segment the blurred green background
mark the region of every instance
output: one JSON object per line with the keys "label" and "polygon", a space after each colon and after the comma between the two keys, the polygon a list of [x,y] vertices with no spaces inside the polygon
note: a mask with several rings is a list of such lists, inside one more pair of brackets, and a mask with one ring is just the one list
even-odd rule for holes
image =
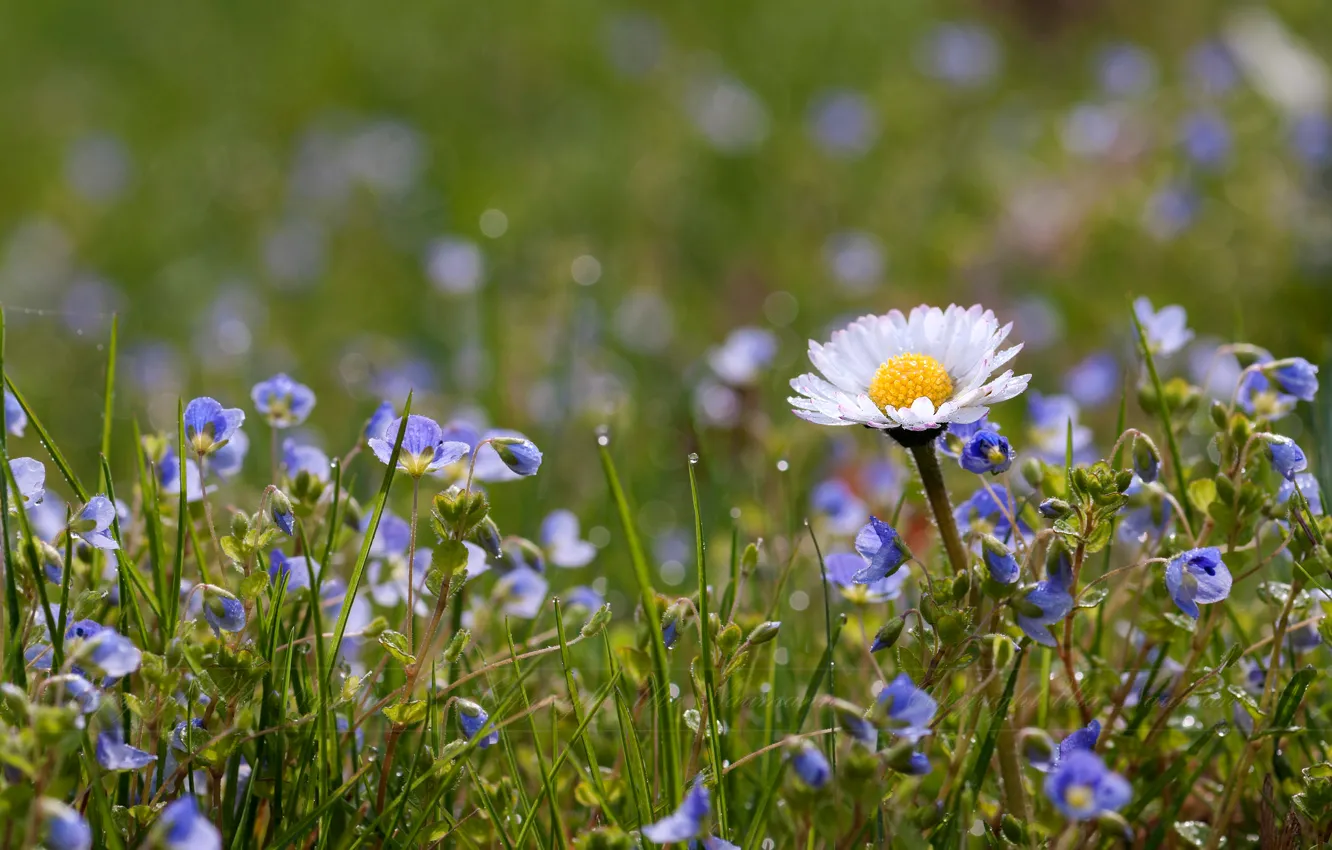
{"label": "blurred green background", "polygon": [[[1201,0],[1152,6],[1031,0],[987,4],[754,2],[626,6],[597,2],[8,3],[0,41],[4,156],[0,158],[0,298],[8,309],[8,366],[81,470],[94,471],[108,315],[122,322],[117,442],[127,441],[134,416],[148,429],[171,427],[177,397],[207,394],[247,408],[250,384],[281,368],[316,388],[320,400],[307,435],[341,455],[379,399],[418,390],[417,410],[444,420],[460,414],[528,432],[547,450],[549,467],[524,504],[602,502],[592,429],[610,423],[636,490],[683,487],[683,454],[699,447],[739,483],[760,487],[741,459],[751,446],[765,465],[821,429],[796,428],[783,402],[785,380],[805,369],[804,344],[849,315],[917,304],[980,301],[1013,322],[1034,387],[1058,391],[1067,369],[1094,350],[1124,354],[1130,296],[1183,304],[1199,337],[1246,338],[1284,355],[1327,356],[1332,285],[1332,132],[1327,117],[1332,31],[1320,0],[1288,0],[1255,9]],[[755,380],[719,388],[706,353],[742,324],[771,329],[779,349]],[[251,476],[266,476],[264,434],[254,423]]]}

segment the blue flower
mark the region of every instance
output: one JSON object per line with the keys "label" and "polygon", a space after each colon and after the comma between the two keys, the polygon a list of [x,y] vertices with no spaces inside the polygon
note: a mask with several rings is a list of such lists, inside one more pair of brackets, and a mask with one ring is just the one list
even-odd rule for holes
{"label": "blue flower", "polygon": [[928,759],[923,753],[917,752],[912,752],[909,756],[902,772],[915,776],[925,776],[932,772],[932,766]]}
{"label": "blue flower", "polygon": [[292,536],[294,532],[294,511],[290,501],[281,491],[276,491],[270,503],[270,511],[273,522],[286,536]]}
{"label": "blue flower", "polygon": [[1119,43],[1103,49],[1096,58],[1098,80],[1103,90],[1108,94],[1119,97],[1142,94],[1155,84],[1157,74],[1154,61],[1146,50],[1130,43]]}
{"label": "blue flower", "polygon": [[1014,461],[1015,454],[1006,438],[992,431],[982,430],[973,435],[966,443],[961,451],[959,460],[961,467],[975,474],[989,473],[996,475],[1009,469]]}
{"label": "blue flower", "polygon": [[1309,510],[1315,515],[1320,515],[1324,512],[1321,497],[1321,490],[1318,480],[1314,475],[1307,473],[1300,473],[1289,479],[1283,480],[1277,492],[1277,502],[1284,505],[1294,493],[1297,485],[1309,506]]}
{"label": "blue flower", "polygon": [[315,395],[309,387],[295,381],[284,373],[278,373],[268,380],[258,383],[252,388],[251,397],[258,412],[275,428],[282,429],[303,423],[309,415],[315,404]]}
{"label": "blue flower", "polygon": [[[441,428],[435,421],[426,417],[413,414],[408,417],[398,460],[398,469],[418,478],[427,473],[437,471],[459,460],[468,454],[470,448],[464,443],[444,440]],[[382,438],[373,438],[368,441],[371,450],[380,461],[386,464],[390,461],[394,445],[403,420],[398,417],[385,430]]]}
{"label": "blue flower", "polygon": [[1186,116],[1180,131],[1181,141],[1187,156],[1197,164],[1204,167],[1212,168],[1222,165],[1229,156],[1231,148],[1231,136],[1229,127],[1224,118],[1212,111],[1199,111]]}
{"label": "blue flower", "polygon": [[[464,734],[469,740],[475,738],[489,719],[488,713],[479,705],[471,701],[459,698],[456,702],[458,709],[459,721]],[[477,747],[484,749],[499,742],[499,733],[498,729],[492,729],[487,735],[477,741]]]}
{"label": "blue flower", "polygon": [[598,610],[605,604],[605,597],[591,587],[580,585],[572,588],[563,594],[565,605],[565,610],[570,610],[581,608],[591,612]]}
{"label": "blue flower", "polygon": [[72,673],[53,677],[48,681],[62,685],[71,698],[78,703],[82,714],[92,714],[100,705],[101,694],[97,687],[83,676],[76,673]]}
{"label": "blue flower", "polygon": [[1072,446],[1074,460],[1080,462],[1093,460],[1092,433],[1087,426],[1079,424],[1080,408],[1072,396],[1059,394],[1048,395],[1033,391],[1028,393],[1028,410],[1031,441],[1040,457],[1053,463],[1063,463],[1067,454],[1070,422],[1072,427]]}
{"label": "blue flower", "polygon": [[244,421],[245,415],[239,408],[223,408],[219,402],[209,397],[201,397],[191,400],[185,408],[183,417],[186,439],[200,457],[208,455],[225,445]]}
{"label": "blue flower", "polygon": [[711,809],[710,795],[700,776],[695,782],[677,810],[657,822],[643,826],[641,832],[643,837],[655,843],[664,844],[690,841],[697,838],[704,828],[704,822],[709,817]]}
{"label": "blue flower", "polygon": [[221,631],[236,632],[243,630],[246,624],[246,613],[243,603],[233,595],[225,591],[209,586],[204,586],[203,615],[217,636]]}
{"label": "blue flower", "polygon": [[224,480],[232,478],[241,472],[249,446],[249,439],[243,430],[237,429],[225,445],[216,449],[210,457],[208,465],[208,472],[216,475]]}
{"label": "blue flower", "polygon": [[1216,546],[1185,551],[1171,559],[1165,570],[1165,582],[1171,598],[1182,611],[1195,619],[1199,617],[1198,605],[1218,602],[1228,598],[1233,580],[1221,557],[1220,551]]}
{"label": "blue flower", "polygon": [[1313,365],[1303,358],[1296,357],[1285,365],[1272,370],[1271,375],[1282,392],[1307,402],[1314,401],[1318,388],[1318,367]]}
{"label": "blue flower", "polygon": [[904,583],[910,574],[910,567],[900,568],[890,575],[876,581],[865,583],[855,578],[867,568],[861,556],[849,553],[831,553],[824,561],[829,582],[837,587],[845,598],[856,604],[871,604],[894,600],[900,597]]}
{"label": "blue flower", "polygon": [[44,846],[49,850],[89,850],[92,845],[92,834],[88,824],[77,810],[61,802],[48,798],[43,798],[40,802],[45,831]]}
{"label": "blue flower", "polygon": [[[158,465],[158,475],[161,492],[170,495],[180,494],[181,489],[181,480],[182,462],[174,449],[168,447]],[[195,459],[188,459],[183,466],[187,479],[187,501],[192,503],[202,499],[204,492],[200,467]]]}
{"label": "blue flower", "polygon": [[104,495],[93,496],[76,517],[70,522],[69,529],[72,534],[95,548],[106,550],[117,550],[119,547],[110,529],[117,516],[115,505]]}
{"label": "blue flower", "polygon": [[1000,46],[991,31],[977,23],[940,23],[927,37],[922,54],[923,70],[931,76],[957,88],[977,88],[991,80],[999,70],[1002,58]]}
{"label": "blue flower", "polygon": [[90,618],[76,621],[68,626],[65,635],[65,640],[88,640],[100,633],[105,627]]}
{"label": "blue flower", "polygon": [[283,463],[288,478],[293,481],[303,472],[307,473],[311,479],[322,482],[327,482],[331,474],[331,462],[328,456],[315,446],[300,443],[290,437],[283,441]]}
{"label": "blue flower", "polygon": [[826,757],[820,749],[807,740],[802,740],[795,744],[791,757],[791,764],[801,781],[809,787],[815,790],[823,788],[828,782],[831,777],[831,767]]}
{"label": "blue flower", "polygon": [[1050,753],[1048,758],[1031,758],[1032,766],[1041,772],[1047,773],[1056,768],[1062,760],[1075,751],[1093,751],[1098,740],[1101,729],[1100,721],[1092,720],[1088,725],[1072,732],[1060,742],[1056,750]]}
{"label": "blue flower", "polygon": [[1120,370],[1118,361],[1114,355],[1107,352],[1099,352],[1090,355],[1068,371],[1063,378],[1063,391],[1070,396],[1080,405],[1090,407],[1102,405],[1114,398],[1120,392]]}
{"label": "blue flower", "polygon": [[103,769],[111,771],[132,771],[140,769],[156,761],[156,756],[123,743],[119,730],[102,732],[98,737],[95,749],[96,759]]}
{"label": "blue flower", "polygon": [[871,584],[894,574],[911,555],[901,537],[892,527],[871,515],[869,522],[856,534],[855,549],[867,563],[853,577],[854,583]]}
{"label": "blue flower", "polygon": [[593,560],[597,552],[596,546],[589,542],[580,538],[580,527],[578,517],[570,511],[561,509],[552,512],[543,519],[541,530],[541,543],[551,562],[556,566],[568,568],[576,568],[585,566]]}
{"label": "blue flower", "polygon": [[1322,166],[1332,161],[1332,120],[1325,113],[1309,111],[1297,116],[1291,126],[1290,137],[1290,145],[1298,157],[1310,166]]}
{"label": "blue flower", "polygon": [[4,389],[4,426],[14,437],[23,437],[28,420],[26,414],[16,398],[10,390]]}
{"label": "blue flower", "polygon": [[907,674],[900,674],[881,690],[878,696],[878,707],[885,712],[893,733],[907,741],[914,743],[931,733],[929,726],[937,710],[937,702],[924,691],[917,688]]}
{"label": "blue flower", "polygon": [[1293,480],[1296,474],[1305,471],[1308,466],[1307,459],[1304,453],[1296,443],[1288,438],[1275,435],[1267,435],[1265,440],[1273,467],[1281,476],[1288,480]]}
{"label": "blue flower", "polygon": [[1062,758],[1057,768],[1047,777],[1044,787],[1045,793],[1064,816],[1073,821],[1091,820],[1104,812],[1118,811],[1132,799],[1132,788],[1123,777],[1109,770],[1098,756],[1086,749],[1079,749]]}
{"label": "blue flower", "polygon": [[310,585],[309,575],[311,565],[316,576],[320,576],[321,568],[317,562],[312,562],[305,556],[288,557],[278,550],[273,550],[270,554],[270,566],[269,573],[272,586],[276,587],[283,577],[287,577],[287,592],[303,589],[307,589]]}
{"label": "blue flower", "polygon": [[86,657],[92,666],[108,677],[114,679],[128,675],[139,669],[142,657],[140,650],[127,638],[110,628],[103,628],[95,635],[89,639],[90,647]]}
{"label": "blue flower", "polygon": [[491,437],[490,443],[506,466],[517,475],[526,477],[537,474],[542,461],[542,453],[530,440],[520,435]]}
{"label": "blue flower", "polygon": [[22,457],[11,460],[9,464],[12,477],[18,495],[25,506],[32,506],[39,505],[44,497],[45,469],[42,463],[31,458]]}
{"label": "blue flower", "polygon": [[812,511],[829,519],[832,532],[836,534],[848,534],[857,530],[864,523],[868,508],[845,481],[840,478],[831,478],[817,484],[811,492],[810,501]]}
{"label": "blue flower", "polygon": [[1191,83],[1204,93],[1215,96],[1224,94],[1234,88],[1239,81],[1239,72],[1230,51],[1223,42],[1214,40],[1201,43],[1190,50],[1186,61]]}
{"label": "blue flower", "polygon": [[1032,537],[1033,531],[1018,514],[1020,504],[1005,487],[998,485],[979,488],[971,497],[958,505],[954,512],[954,518],[960,527],[982,532],[988,529],[995,537],[1006,542],[1012,540],[1013,531],[1009,516],[1017,516],[1018,532],[1025,539]]}
{"label": "blue flower", "polygon": [[[388,401],[383,401],[369,417],[363,430],[363,439],[367,442],[372,439],[379,439],[384,437],[386,429],[397,417],[394,405]],[[393,436],[396,440],[396,431]]]}
{"label": "blue flower", "polygon": [[1066,617],[1073,608],[1073,599],[1068,590],[1071,579],[1071,567],[1065,554],[1061,554],[1058,558],[1054,569],[1046,580],[1037,583],[1036,587],[1029,592],[1017,608],[1017,624],[1027,636],[1038,643],[1053,648],[1058,644],[1048,628]]}
{"label": "blue flower", "polygon": [[1187,315],[1183,307],[1176,305],[1169,305],[1156,312],[1150,300],[1145,297],[1140,297],[1134,301],[1134,311],[1146,337],[1148,346],[1152,353],[1157,356],[1167,356],[1181,349],[1193,339],[1194,334],[1187,326]]}
{"label": "blue flower", "polygon": [[495,584],[494,597],[500,603],[502,614],[523,619],[533,619],[538,616],[544,602],[549,585],[547,581],[541,574],[526,566],[520,566],[505,573]]}
{"label": "blue flower", "polygon": [[711,349],[708,354],[709,364],[718,377],[725,383],[732,386],[746,386],[754,384],[762,372],[771,362],[779,349],[776,337],[772,331],[755,327],[741,327],[732,330],[722,346]]}
{"label": "blue flower", "polygon": [[[1243,371],[1236,397],[1240,406],[1248,413],[1272,420],[1282,418],[1294,409],[1299,399],[1295,396],[1281,391],[1280,386],[1264,371],[1257,368]],[[1261,364],[1273,361],[1271,355],[1264,351],[1259,356],[1257,363]]]}
{"label": "blue flower", "polygon": [[167,805],[160,816],[154,830],[165,850],[221,850],[222,845],[221,836],[217,829],[199,809],[196,801],[191,795],[178,799]]}
{"label": "blue flower", "polygon": [[1020,566],[1016,559],[1012,550],[992,535],[985,535],[982,541],[982,556],[991,580],[1001,585],[1010,585],[1016,583],[1020,574]]}
{"label": "blue flower", "polygon": [[960,458],[963,449],[969,440],[982,431],[989,431],[997,434],[1001,430],[1000,425],[988,422],[989,413],[987,409],[980,418],[974,422],[966,423],[951,422],[936,441],[936,448],[939,453],[954,458]]}

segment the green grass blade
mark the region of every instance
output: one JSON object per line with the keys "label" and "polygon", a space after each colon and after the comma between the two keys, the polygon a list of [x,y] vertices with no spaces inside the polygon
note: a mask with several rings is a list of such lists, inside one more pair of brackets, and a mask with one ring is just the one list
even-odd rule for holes
{"label": "green grass blade", "polygon": [[[621,686],[614,689],[616,713],[626,767],[629,774],[629,782],[639,818],[639,826],[651,822],[653,817],[650,788],[644,760],[638,742],[638,735],[633,721],[632,702]],[[615,674],[619,674],[620,670],[612,651],[608,632],[602,631],[608,667]]]}
{"label": "green grass blade", "polygon": [[699,728],[707,743],[716,784],[716,801],[718,820],[723,838],[729,835],[729,820],[726,784],[723,780],[724,760],[719,736],[716,731],[720,715],[716,684],[717,679],[709,618],[711,589],[708,583],[706,551],[699,499],[696,469],[699,456],[690,455],[688,469],[696,539],[696,558],[698,569],[698,582],[700,634],[704,689],[707,703],[705,717],[707,722]]}
{"label": "green grass blade", "polygon": [[1194,520],[1194,509],[1188,495],[1184,467],[1162,383],[1143,327],[1134,310],[1130,310],[1140,349],[1157,397],[1157,409],[1166,440],[1176,481],[1178,499],[1191,525]]}
{"label": "green grass blade", "polygon": [[101,455],[109,458],[112,433],[113,413],[117,355],[118,329],[118,314],[112,313],[105,379],[104,402],[101,441]]}
{"label": "green grass blade", "polygon": [[[537,799],[533,801],[527,817],[523,832],[525,834],[529,825],[537,820],[536,816],[542,795],[551,801],[550,805],[552,829],[563,839],[568,834],[563,823],[555,795],[550,783],[552,778],[540,745],[539,735],[534,715],[528,712],[527,721],[532,736],[533,748],[536,756],[538,769],[542,779],[543,789]],[[511,629],[506,617],[504,630],[509,649],[513,671],[518,678],[518,686],[523,709],[527,712],[531,707],[530,699],[522,680],[522,670],[517,659],[518,654],[514,644]],[[517,843],[522,844],[521,835]]]}
{"label": "green grass blade", "polygon": [[[0,489],[0,544],[3,548],[4,561],[6,628],[6,679],[21,688],[26,688],[26,675],[21,638],[21,617],[17,584],[17,571],[7,566],[16,563],[10,542],[12,538],[9,520],[9,504],[10,490],[6,482]],[[4,386],[6,379],[4,354],[5,348],[5,317],[3,306],[0,306],[0,389]],[[8,468],[8,434],[7,423],[0,421],[0,457]]]}
{"label": "green grass blade", "polygon": [[[183,413],[183,400],[178,399],[178,410],[176,419],[180,469],[179,470],[179,489],[177,523],[177,543],[172,575],[168,584],[180,587],[183,579],[187,528],[192,530],[192,523],[188,511],[188,466],[183,455],[185,443]],[[174,626],[178,622],[179,614],[180,595],[177,591],[171,595],[168,622]],[[196,544],[196,558],[201,570],[204,559]]]}
{"label": "green grass blade", "polygon": [[85,503],[90,495],[84,488],[40,421],[9,375],[5,373],[4,378],[6,384],[22,408],[28,419],[29,425],[33,430],[39,441],[79,501]]}
{"label": "green grass blade", "polygon": [[[137,596],[142,596],[148,603],[158,621],[162,621],[162,613],[158,608],[156,599],[143,583],[143,579],[133,561],[124,556],[124,546],[121,534],[118,513],[112,519],[111,532],[118,547],[115,551],[118,577],[121,584],[121,609],[125,609],[127,600],[140,636],[140,646],[149,646],[147,630]],[[114,504],[116,498],[107,458],[103,455],[100,459],[102,474],[106,485],[107,497]],[[164,648],[166,643],[164,635],[159,634],[159,646]],[[131,592],[131,584],[138,595]]]}
{"label": "green grass blade", "polygon": [[660,614],[646,559],[638,536],[631,511],[607,446],[599,441],[600,455],[604,473],[615,503],[630,553],[650,634],[649,644],[656,682],[656,691],[662,697],[655,701],[661,733],[661,754],[667,798],[672,809],[679,805],[682,791],[680,781],[679,750],[676,743],[674,710],[669,697],[669,663],[660,625]]}
{"label": "green grass blade", "polygon": [[[18,519],[23,557],[31,570],[41,610],[44,614],[51,641],[53,661],[53,669],[59,669],[63,664],[63,633],[59,630],[51,608],[46,588],[47,581],[44,575],[25,507],[20,503],[15,505]],[[6,491],[17,495],[19,491],[14,480],[7,455],[0,453],[0,465],[3,469],[3,477],[0,484]],[[18,572],[17,560],[9,560],[6,564],[6,574]],[[22,664],[22,652],[20,647],[19,656]]]}
{"label": "green grass blade", "polygon": [[988,772],[997,743],[998,737],[1014,695],[1021,667],[1022,658],[1026,650],[1025,642],[1014,655],[1013,668],[1008,677],[1004,692],[992,711],[987,731],[976,754],[972,774],[968,780],[970,788],[979,793]]}
{"label": "green grass blade", "polygon": [[[557,597],[554,601],[556,612],[556,627],[559,644],[561,649],[560,656],[567,691],[572,705],[575,722],[581,727],[587,713],[584,708],[578,688],[572,673],[571,660],[560,601]],[[617,823],[616,817],[607,802],[607,797],[600,773],[600,768],[595,749],[591,741],[583,737],[582,741],[591,779],[590,784],[600,803],[604,814],[608,821],[613,824]]]}

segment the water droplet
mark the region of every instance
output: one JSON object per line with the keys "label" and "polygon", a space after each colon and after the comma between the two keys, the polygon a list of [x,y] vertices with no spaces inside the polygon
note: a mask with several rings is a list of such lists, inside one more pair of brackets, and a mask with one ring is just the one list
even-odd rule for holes
{"label": "water droplet", "polygon": [[741,518],[742,513],[740,507],[733,507],[730,511],[730,515],[732,519],[737,520]]}
{"label": "water droplet", "polygon": [[688,456],[688,460],[691,465],[699,463],[699,455],[696,453],[690,453]]}
{"label": "water droplet", "polygon": [[597,441],[600,446],[608,446],[610,441],[610,435],[609,426],[605,424],[602,424],[597,427],[595,432],[597,437]]}
{"label": "water droplet", "polygon": [[789,463],[784,459],[777,461],[776,467],[779,472],[784,472],[788,471],[789,467]]}

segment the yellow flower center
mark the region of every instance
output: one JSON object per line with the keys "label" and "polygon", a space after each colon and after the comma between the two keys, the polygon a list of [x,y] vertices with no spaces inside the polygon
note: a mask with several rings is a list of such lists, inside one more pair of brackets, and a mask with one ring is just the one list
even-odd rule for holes
{"label": "yellow flower center", "polygon": [[1071,809],[1082,811],[1089,809],[1092,805],[1094,798],[1093,790],[1089,786],[1083,785],[1072,785],[1065,791],[1065,801]]}
{"label": "yellow flower center", "polygon": [[868,390],[869,398],[881,409],[909,407],[920,398],[929,398],[936,408],[949,398],[953,389],[952,381],[941,363],[934,358],[923,354],[907,353],[892,357],[879,366]]}

